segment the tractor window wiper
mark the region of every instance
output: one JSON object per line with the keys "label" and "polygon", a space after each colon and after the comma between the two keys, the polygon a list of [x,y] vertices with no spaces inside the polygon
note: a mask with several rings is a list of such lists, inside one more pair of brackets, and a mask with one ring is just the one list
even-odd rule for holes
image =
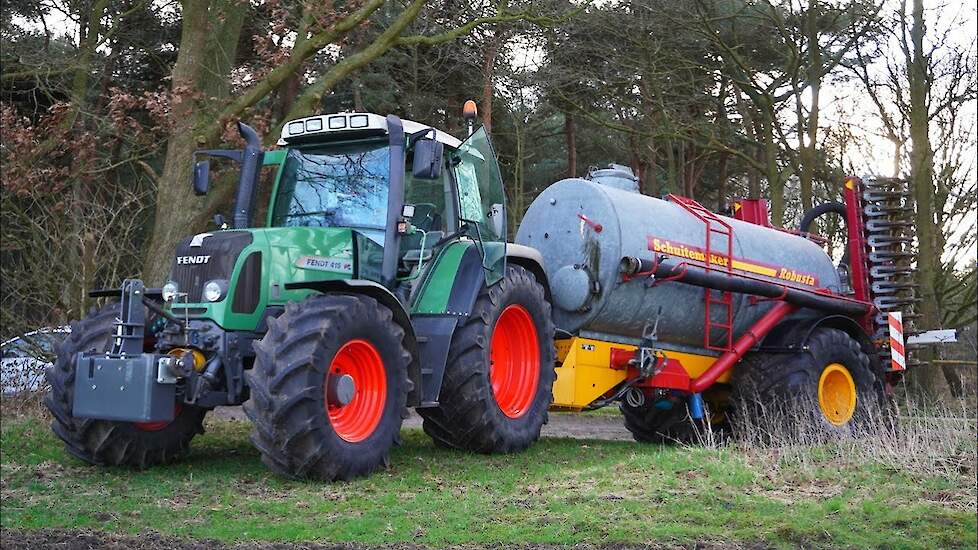
{"label": "tractor window wiper", "polygon": [[323,211],[316,211],[306,212],[291,214],[286,215],[285,218],[305,217],[317,215],[323,215],[327,216],[332,217],[336,215],[336,210],[325,210]]}

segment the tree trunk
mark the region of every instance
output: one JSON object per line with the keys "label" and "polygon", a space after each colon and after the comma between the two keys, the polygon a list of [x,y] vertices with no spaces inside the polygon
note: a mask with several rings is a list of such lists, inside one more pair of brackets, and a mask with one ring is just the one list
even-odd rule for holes
{"label": "tree trunk", "polygon": [[487,132],[491,133],[492,127],[492,115],[494,88],[493,83],[494,69],[498,53],[499,31],[495,31],[486,49],[483,68],[482,104],[480,108],[483,125]]}
{"label": "tree trunk", "polygon": [[[88,92],[92,62],[101,32],[101,20],[108,4],[108,0],[97,0],[83,15],[79,25],[80,51],[70,90],[70,111],[62,123],[67,135],[84,132],[85,128],[84,113],[88,112]],[[74,245],[68,244],[65,251],[68,265],[82,266],[82,274],[73,281],[78,284],[73,288],[69,289],[67,294],[70,298],[68,305],[73,314],[83,313],[88,302],[87,291],[90,287],[93,271],[85,268],[88,264],[85,260],[90,249],[85,232],[83,203],[86,193],[84,178],[76,175],[70,178],[71,185],[68,205],[70,209],[70,223],[76,227]],[[44,155],[55,150],[60,144],[59,140],[50,139],[40,147]],[[72,169],[79,173],[85,173],[89,168],[83,159],[75,159],[72,164]]]}
{"label": "tree trunk", "polygon": [[813,1],[808,9],[808,16],[806,20],[806,31],[809,50],[808,71],[808,85],[811,92],[811,104],[806,122],[807,142],[802,141],[800,150],[801,163],[800,184],[802,208],[806,212],[813,207],[813,183],[817,160],[817,138],[819,115],[819,107],[822,67],[821,51],[818,40],[818,31],[817,22],[819,13],[818,2]]}
{"label": "tree trunk", "polygon": [[643,169],[641,175],[637,173],[642,179],[640,180],[646,182],[647,192],[650,196],[657,197],[660,195],[660,188],[657,175],[657,151],[654,142],[650,141],[645,148],[648,152],[647,163]]}
{"label": "tree trunk", "polygon": [[779,149],[774,133],[774,124],[773,115],[765,109],[761,114],[762,122],[764,161],[771,211],[771,221],[774,226],[779,227],[783,226],[785,209],[784,195],[785,187],[777,160]]}
{"label": "tree trunk", "polygon": [[508,210],[508,228],[514,228],[518,225],[518,221],[522,218],[526,207],[525,203],[524,160],[524,142],[523,125],[517,117],[513,117],[514,121],[515,152],[513,182],[510,201],[511,206]]}
{"label": "tree trunk", "polygon": [[729,154],[725,153],[721,153],[719,162],[718,173],[718,186],[717,211],[723,211],[727,205],[727,188],[728,168]]}
{"label": "tree trunk", "polygon": [[672,139],[667,139],[665,142],[666,158],[666,181],[670,191],[677,189],[677,168],[676,163],[677,163],[675,147]]}
{"label": "tree trunk", "polygon": [[[925,55],[923,45],[925,26],[922,0],[913,0],[913,21],[911,29],[912,53],[908,69],[910,93],[911,181],[914,201],[916,205],[915,227],[918,239],[917,274],[921,294],[920,311],[922,315],[921,328],[938,328],[941,324],[941,313],[935,293],[939,277],[941,250],[938,245],[940,229],[935,222],[934,203],[934,155],[929,134],[929,116],[928,97],[930,89],[928,60]],[[926,366],[916,370],[911,374],[917,386],[932,398],[951,398],[950,388],[942,369],[936,366]]]}
{"label": "tree trunk", "polygon": [[358,112],[365,112],[366,110],[365,105],[363,100],[362,85],[360,78],[355,78],[352,84],[354,110]]}
{"label": "tree trunk", "polygon": [[565,136],[567,151],[567,177],[574,178],[577,173],[577,158],[576,135],[576,122],[572,113],[564,112],[564,122]]}
{"label": "tree trunk", "polygon": [[901,139],[895,136],[890,138],[894,146],[894,157],[893,162],[892,177],[897,178],[901,177],[901,162],[903,151],[903,143]]}
{"label": "tree trunk", "polygon": [[[153,230],[145,252],[143,275],[149,285],[162,284],[172,262],[172,252],[178,240],[203,228],[199,216],[202,200],[194,196],[190,187],[192,157],[195,150],[212,145],[208,140],[198,135],[204,127],[215,125],[214,111],[228,95],[227,77],[234,60],[236,47],[244,18],[243,9],[233,0],[223,0],[213,3],[208,0],[186,0],[183,4],[183,20],[179,52],[172,72],[171,129],[169,134],[163,171],[159,179]],[[222,51],[213,53],[212,48]]]}
{"label": "tree trunk", "polygon": [[695,200],[694,191],[694,160],[693,162],[694,152],[690,151],[690,145],[685,141],[680,143],[680,151],[681,173],[683,195],[691,199]]}
{"label": "tree trunk", "polygon": [[[283,120],[291,110],[298,95],[300,89],[301,79],[301,68],[284,80],[277,90],[275,114],[278,120]],[[356,83],[354,83],[354,98],[358,97],[358,91],[356,87]]]}

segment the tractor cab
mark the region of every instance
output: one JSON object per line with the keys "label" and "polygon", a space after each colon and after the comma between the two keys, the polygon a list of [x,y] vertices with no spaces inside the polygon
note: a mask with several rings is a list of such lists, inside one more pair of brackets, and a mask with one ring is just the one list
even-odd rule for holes
{"label": "tractor cab", "polygon": [[[177,316],[210,320],[223,329],[252,330],[262,326],[261,318],[277,315],[287,302],[302,300],[310,293],[375,283],[409,311],[445,308],[444,302],[433,307],[421,289],[442,286],[433,268],[445,252],[462,242],[478,257],[484,284],[492,285],[505,274],[506,234],[505,192],[492,146],[484,128],[473,131],[465,141],[417,122],[369,113],[342,113],[311,116],[285,123],[275,150],[262,151],[257,133],[242,123],[238,128],[248,145],[242,150],[203,150],[196,153],[193,188],[201,196],[209,189],[209,157],[224,157],[240,162],[240,176],[232,226],[190,236],[178,244],[170,276],[162,290],[166,310]],[[261,165],[275,169],[266,217],[261,223],[253,220],[255,190]]]}
{"label": "tractor cab", "polygon": [[359,271],[391,288],[420,280],[426,266],[444,245],[463,237],[479,243],[490,279],[501,275],[503,254],[486,255],[486,242],[505,244],[506,231],[503,187],[492,148],[484,129],[479,129],[463,142],[448,134],[416,122],[366,113],[345,113],[308,117],[285,124],[278,145],[285,148],[277,154],[280,164],[266,222],[268,228],[310,227],[351,229],[385,252],[357,259]]}

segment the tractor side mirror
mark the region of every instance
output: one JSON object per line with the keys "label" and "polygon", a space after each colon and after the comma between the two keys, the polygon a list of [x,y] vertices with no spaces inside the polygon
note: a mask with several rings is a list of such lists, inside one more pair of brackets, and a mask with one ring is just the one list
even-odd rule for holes
{"label": "tractor side mirror", "polygon": [[413,153],[412,174],[414,178],[426,180],[438,180],[441,176],[441,171],[443,164],[444,144],[433,139],[420,139],[414,144]]}
{"label": "tractor side mirror", "polygon": [[209,185],[209,161],[203,160],[195,163],[193,172],[192,185],[195,195],[200,196],[206,195]]}

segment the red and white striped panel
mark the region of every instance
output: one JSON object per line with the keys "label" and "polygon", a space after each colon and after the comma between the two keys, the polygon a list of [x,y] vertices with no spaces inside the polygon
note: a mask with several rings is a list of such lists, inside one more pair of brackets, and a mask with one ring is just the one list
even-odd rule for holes
{"label": "red and white striped panel", "polygon": [[891,370],[896,371],[901,371],[906,369],[906,363],[904,343],[904,332],[902,320],[902,312],[888,312],[889,334],[889,344],[891,352]]}

